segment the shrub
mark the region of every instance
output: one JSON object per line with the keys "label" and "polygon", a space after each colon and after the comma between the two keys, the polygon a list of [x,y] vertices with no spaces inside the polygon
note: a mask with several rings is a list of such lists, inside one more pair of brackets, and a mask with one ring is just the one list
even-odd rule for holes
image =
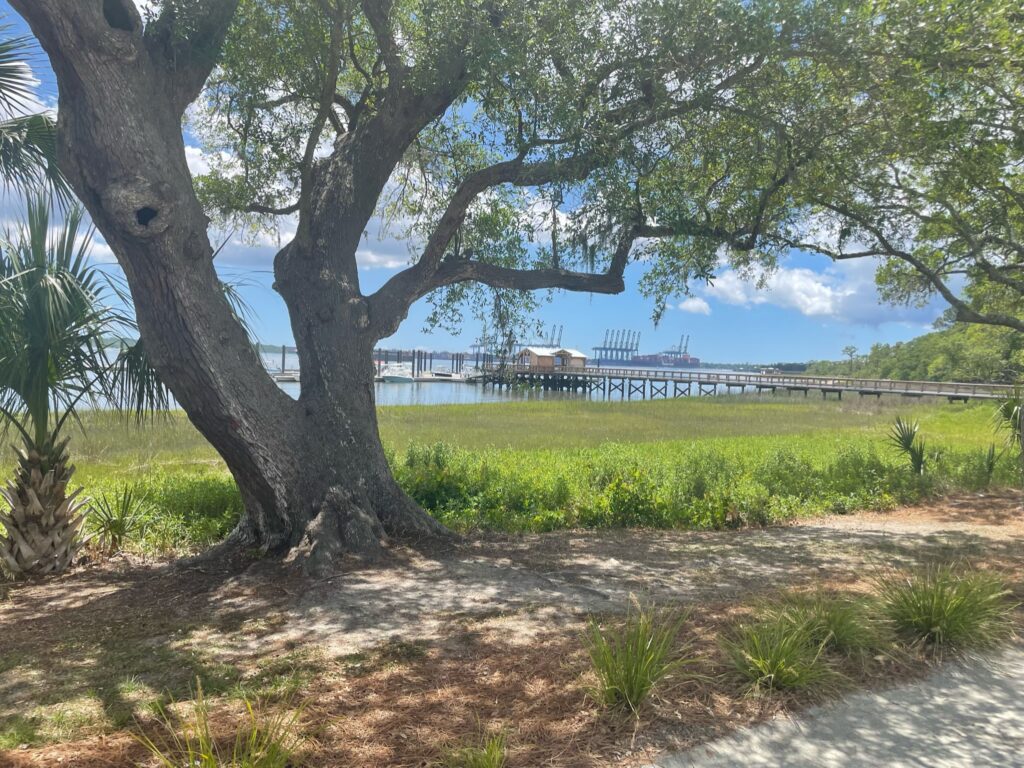
{"label": "shrub", "polygon": [[866,489],[875,489],[882,485],[889,469],[873,449],[865,450],[844,442],[837,448],[833,458],[824,467],[823,473],[824,484],[831,493],[845,496],[849,496],[860,493]]}
{"label": "shrub", "polygon": [[687,654],[691,644],[677,645],[678,637],[689,613],[677,610],[659,610],[653,607],[645,607],[634,601],[622,624],[603,627],[595,620],[591,620],[586,638],[587,649],[599,682],[592,695],[600,705],[610,709],[627,708],[635,714],[660,680],[687,664],[695,663],[696,658]]}
{"label": "shrub", "polygon": [[605,489],[605,501],[607,505],[607,524],[616,527],[631,527],[636,526],[655,527],[660,525],[662,521],[654,484],[644,473],[636,468],[613,478]]}
{"label": "shrub", "polygon": [[775,605],[768,607],[763,614],[766,619],[780,622],[805,631],[812,645],[833,652],[850,655],[877,650],[884,645],[884,633],[865,603],[850,598],[830,596],[818,593],[811,595],[792,595]]}
{"label": "shrub", "polygon": [[725,649],[737,673],[748,683],[752,692],[810,690],[829,686],[838,677],[823,658],[825,644],[813,641],[809,625],[775,617],[740,626],[733,637],[725,641]]}
{"label": "shrub", "polygon": [[1013,630],[1012,614],[1016,606],[1010,601],[1010,594],[1002,580],[995,575],[977,571],[962,571],[948,565],[938,565],[915,572],[891,572],[878,578],[877,585],[883,612],[897,633],[909,642],[935,652],[988,647],[1011,634]]}
{"label": "shrub", "polygon": [[147,517],[151,512],[152,506],[149,502],[147,496],[138,485],[124,485],[114,492],[102,495],[91,503],[87,521],[87,528],[102,550],[109,555],[119,551],[126,542],[141,539],[144,533]]}
{"label": "shrub", "polygon": [[245,700],[246,718],[227,747],[214,734],[211,727],[209,708],[197,679],[196,697],[192,705],[191,719],[180,728],[175,726],[176,721],[162,707],[157,710],[166,737],[158,744],[143,733],[136,734],[137,740],[143,745],[162,768],[294,768],[303,740],[297,733],[298,713],[267,715],[257,710],[250,701]]}
{"label": "shrub", "polygon": [[755,475],[770,496],[785,495],[810,496],[814,488],[815,471],[811,463],[788,449],[775,449],[755,471]]}
{"label": "shrub", "polygon": [[480,745],[474,745],[466,746],[453,750],[446,755],[442,761],[443,768],[504,768],[506,761],[507,742],[506,737],[502,732],[485,737]]}

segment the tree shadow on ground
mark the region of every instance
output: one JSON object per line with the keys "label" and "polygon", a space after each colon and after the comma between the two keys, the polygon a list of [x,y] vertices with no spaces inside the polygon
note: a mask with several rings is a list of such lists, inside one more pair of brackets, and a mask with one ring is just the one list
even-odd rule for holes
{"label": "tree shadow on ground", "polygon": [[[722,603],[792,586],[853,584],[880,568],[965,558],[1003,565],[1015,579],[1022,571],[1024,548],[1020,539],[993,540],[959,531],[914,535],[802,527],[717,533],[620,531],[552,534],[472,541],[431,554],[397,551],[388,563],[352,568],[316,583],[304,580],[278,562],[178,564],[128,569],[93,568],[50,583],[17,586],[0,606],[5,648],[0,659],[0,733],[33,735],[31,718],[42,708],[34,737],[62,739],[123,726],[156,701],[188,698],[198,678],[207,692],[260,696],[291,690],[334,673],[344,676],[330,721],[344,723],[355,742],[375,742],[380,750],[395,749],[389,734],[412,728],[425,740],[414,716],[437,699],[441,718],[498,717],[508,701],[567,702],[540,682],[535,690],[501,690],[501,673],[479,668],[480,647],[474,648],[471,625],[485,618],[497,622],[506,644],[538,667],[579,653],[578,634],[563,651],[540,640],[555,631],[575,631],[584,615],[623,612],[632,594],[667,603]],[[453,630],[464,638],[451,647],[396,666],[393,679],[379,669],[361,676],[356,655],[383,644],[451,638]],[[410,674],[426,683],[401,699],[400,710],[411,719],[406,725],[371,707],[373,718],[360,718],[358,702]],[[52,721],[63,706],[73,716],[75,707],[96,708],[93,722],[67,723],[65,734]],[[545,648],[540,660],[523,649]],[[517,720],[517,728],[544,728],[540,719],[528,727]],[[361,690],[361,678],[374,682]]]}

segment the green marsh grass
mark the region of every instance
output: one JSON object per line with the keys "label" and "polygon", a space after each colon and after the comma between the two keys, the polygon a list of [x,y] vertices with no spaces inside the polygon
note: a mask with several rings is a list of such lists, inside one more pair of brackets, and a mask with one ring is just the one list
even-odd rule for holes
{"label": "green marsh grass", "polygon": [[[443,523],[457,530],[544,531],[571,528],[643,527],[712,529],[761,524],[821,513],[890,508],[937,491],[973,489],[1020,483],[1013,455],[991,456],[991,405],[919,404],[908,410],[904,401],[820,401],[791,398],[720,397],[622,403],[578,400],[526,401],[472,405],[379,408],[382,437],[400,484]],[[135,428],[106,412],[83,413],[85,433],[74,435],[71,448],[79,469],[75,478],[93,499],[116,493],[125,485],[136,486],[152,507],[144,524],[145,535],[125,544],[152,552],[195,551],[226,536],[243,508],[236,486],[222,462],[180,412]],[[924,478],[911,476],[904,461],[886,446],[886,433],[897,410],[918,422],[932,447],[941,449]]]}

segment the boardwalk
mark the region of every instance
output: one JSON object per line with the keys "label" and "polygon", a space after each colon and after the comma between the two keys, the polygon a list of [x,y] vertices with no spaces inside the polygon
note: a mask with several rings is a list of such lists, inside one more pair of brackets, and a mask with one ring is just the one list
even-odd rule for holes
{"label": "boardwalk", "polygon": [[811,376],[777,373],[741,373],[700,370],[611,367],[594,367],[556,370],[518,365],[509,365],[504,367],[492,366],[486,370],[484,382],[496,387],[517,385],[552,390],[599,392],[607,396],[618,395],[624,398],[664,398],[715,394],[723,392],[741,393],[749,389],[760,392],[786,392],[806,395],[810,392],[820,392],[823,398],[833,395],[841,399],[844,393],[854,393],[864,396],[900,395],[907,397],[943,397],[955,402],[976,399],[1001,399],[1012,395],[1013,387],[1008,385],[976,383],[905,381],[828,376]]}

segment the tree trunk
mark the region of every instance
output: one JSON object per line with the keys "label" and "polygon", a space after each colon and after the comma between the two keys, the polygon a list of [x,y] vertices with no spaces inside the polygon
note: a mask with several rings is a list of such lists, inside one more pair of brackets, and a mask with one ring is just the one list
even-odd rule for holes
{"label": "tree trunk", "polygon": [[246,504],[246,514],[234,535],[242,544],[258,546],[300,564],[312,575],[329,571],[347,555],[374,560],[383,553],[386,541],[399,541],[412,544],[448,535],[445,529],[410,499],[394,480],[379,437],[374,396],[372,360],[368,354],[354,354],[344,370],[338,370],[328,386],[319,387],[315,392],[304,386],[299,415],[276,457],[268,457],[268,466],[254,472],[231,467]]}
{"label": "tree trunk", "polygon": [[355,251],[382,188],[411,136],[394,136],[405,124],[390,114],[368,123],[359,142],[352,138],[315,177],[295,240],[275,259],[276,287],[288,305],[300,358],[303,394],[296,403],[274,384],[226,300],[214,267],[207,217],[195,194],[180,127],[183,110],[194,98],[213,65],[218,36],[225,34],[235,3],[229,0],[196,4],[211,32],[197,36],[191,57],[165,47],[163,37],[142,35],[142,20],[131,0],[68,3],[63,0],[12,0],[12,6],[25,18],[49,56],[59,84],[58,135],[59,164],[125,272],[148,354],[189,418],[219,452],[238,483],[246,509],[234,539],[305,563],[311,571],[328,570],[345,552],[375,558],[388,538],[416,541],[446,532],[398,488],[389,470],[377,430],[370,355],[375,341],[358,281]]}

